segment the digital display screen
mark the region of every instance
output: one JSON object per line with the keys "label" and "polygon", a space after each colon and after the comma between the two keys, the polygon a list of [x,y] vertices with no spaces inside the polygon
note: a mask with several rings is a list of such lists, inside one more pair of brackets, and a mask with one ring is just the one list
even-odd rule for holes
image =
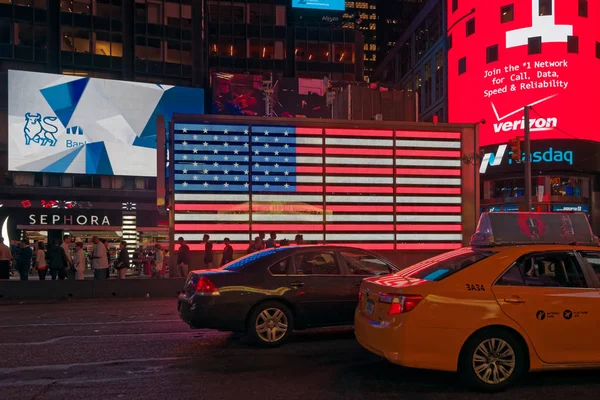
{"label": "digital display screen", "polygon": [[345,0],[292,0],[292,7],[295,8],[310,9],[314,9],[332,11],[345,11]]}
{"label": "digital display screen", "polygon": [[193,250],[203,250],[202,237],[207,233],[217,244],[228,237],[237,250],[246,250],[251,240],[263,233],[268,238],[271,232],[276,233],[278,242],[285,239],[292,245],[297,235],[301,235],[305,243],[353,245],[372,250],[448,250],[460,247],[462,240],[462,145],[460,132],[410,132],[389,130],[307,127],[288,125],[227,125],[220,123],[188,123],[174,121],[175,236],[184,238]]}
{"label": "digital display screen", "polygon": [[599,45],[600,1],[517,0],[510,3],[474,0],[460,0],[456,11],[451,7],[456,2],[448,2],[449,49],[448,54],[448,83],[449,121],[453,123],[474,123],[485,119],[486,124],[480,125],[480,146],[507,143],[509,139],[524,135],[524,106],[533,106],[530,117],[531,139],[575,139],[600,141],[600,125],[589,122],[589,116],[595,114],[596,102],[580,100],[587,94],[592,96],[600,92],[600,82],[592,73],[600,69]]}
{"label": "digital display screen", "polygon": [[164,115],[167,123],[174,113],[187,113],[202,114],[204,110],[204,97],[202,89],[155,84],[109,80],[67,75],[60,75],[10,70],[8,76],[9,108],[8,112],[9,170],[13,171],[151,177],[157,175],[156,130],[156,115]]}

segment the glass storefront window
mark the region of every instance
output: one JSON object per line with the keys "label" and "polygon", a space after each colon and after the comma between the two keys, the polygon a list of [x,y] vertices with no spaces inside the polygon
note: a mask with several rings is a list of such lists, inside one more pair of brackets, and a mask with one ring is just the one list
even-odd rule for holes
{"label": "glass storefront window", "polygon": [[584,181],[590,181],[583,178],[569,177],[559,176],[555,177],[551,177],[550,181],[551,195],[554,196],[585,197],[587,197],[585,186],[589,187],[589,183]]}

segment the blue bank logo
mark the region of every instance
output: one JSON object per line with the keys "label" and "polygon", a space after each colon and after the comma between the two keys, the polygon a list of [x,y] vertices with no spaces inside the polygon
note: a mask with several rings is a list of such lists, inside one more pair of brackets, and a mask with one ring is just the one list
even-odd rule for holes
{"label": "blue bank logo", "polygon": [[58,141],[55,135],[58,131],[58,127],[52,123],[57,120],[57,117],[43,117],[38,113],[34,114],[30,113],[25,113],[25,122],[24,131],[25,143],[28,147],[34,143],[41,145],[39,146],[44,146],[48,145],[52,147],[56,146]]}
{"label": "blue bank logo", "polygon": [[79,126],[77,126],[67,127],[66,132],[67,134],[76,135],[83,135],[84,133],[83,128]]}

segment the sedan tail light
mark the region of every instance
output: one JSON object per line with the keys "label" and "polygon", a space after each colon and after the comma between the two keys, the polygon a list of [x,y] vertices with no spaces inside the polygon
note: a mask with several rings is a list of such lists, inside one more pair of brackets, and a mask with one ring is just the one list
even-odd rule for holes
{"label": "sedan tail light", "polygon": [[210,279],[205,276],[201,276],[197,283],[196,284],[196,291],[197,295],[198,293],[202,295],[218,295],[220,294],[216,287]]}
{"label": "sedan tail light", "polygon": [[407,295],[385,294],[381,294],[379,301],[383,303],[390,304],[390,308],[387,315],[395,315],[409,312],[415,308],[419,304],[422,299],[422,295]]}

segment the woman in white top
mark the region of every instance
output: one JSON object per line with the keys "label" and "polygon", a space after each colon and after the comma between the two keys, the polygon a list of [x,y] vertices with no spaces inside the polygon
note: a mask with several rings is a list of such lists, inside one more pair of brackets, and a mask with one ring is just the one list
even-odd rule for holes
{"label": "woman in white top", "polygon": [[38,274],[40,280],[45,280],[48,268],[46,260],[45,245],[41,240],[38,243],[36,254],[35,269],[37,270]]}
{"label": "woman in white top", "polygon": [[73,258],[73,262],[76,273],[76,280],[84,280],[84,272],[86,268],[86,260],[83,248],[83,242],[76,242],[76,250],[75,254]]}

